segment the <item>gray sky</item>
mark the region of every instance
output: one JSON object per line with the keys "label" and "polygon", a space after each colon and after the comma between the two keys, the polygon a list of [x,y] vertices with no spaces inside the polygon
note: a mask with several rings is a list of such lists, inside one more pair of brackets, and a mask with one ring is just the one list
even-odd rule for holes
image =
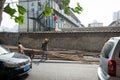
{"label": "gray sky", "polygon": [[79,2],[81,6],[82,6],[84,10],[80,15],[76,14],[77,16],[80,20],[85,26],[88,26],[88,23],[92,23],[95,19],[96,20],[99,22],[103,22],[104,26],[108,26],[112,21],[113,17],[113,12],[116,12],[120,10],[120,0],[71,0],[70,6],[75,6],[77,1],[78,2]]}

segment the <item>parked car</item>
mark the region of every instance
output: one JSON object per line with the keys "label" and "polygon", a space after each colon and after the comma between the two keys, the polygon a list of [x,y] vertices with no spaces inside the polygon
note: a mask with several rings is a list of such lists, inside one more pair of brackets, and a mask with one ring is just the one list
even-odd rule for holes
{"label": "parked car", "polygon": [[0,45],[0,80],[5,77],[6,78],[10,78],[23,75],[26,74],[31,70],[32,66],[31,59],[27,56],[23,54],[15,52],[12,52],[6,48]]}
{"label": "parked car", "polygon": [[101,80],[120,80],[120,37],[113,37],[109,39],[104,45],[101,52],[100,59],[100,66],[98,68],[98,72],[97,70],[98,75],[98,79]]}

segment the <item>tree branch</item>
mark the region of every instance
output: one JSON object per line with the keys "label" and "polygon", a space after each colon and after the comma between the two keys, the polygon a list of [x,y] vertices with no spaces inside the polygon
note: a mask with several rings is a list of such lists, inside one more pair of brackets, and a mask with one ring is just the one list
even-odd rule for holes
{"label": "tree branch", "polygon": [[1,26],[2,17],[3,7],[6,0],[1,0],[0,3],[0,24]]}

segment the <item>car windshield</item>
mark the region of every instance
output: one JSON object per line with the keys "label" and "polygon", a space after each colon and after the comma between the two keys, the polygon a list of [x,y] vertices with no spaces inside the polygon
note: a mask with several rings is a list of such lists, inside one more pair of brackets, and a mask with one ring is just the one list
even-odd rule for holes
{"label": "car windshield", "polygon": [[2,46],[0,46],[0,55],[6,54],[10,53],[10,51]]}

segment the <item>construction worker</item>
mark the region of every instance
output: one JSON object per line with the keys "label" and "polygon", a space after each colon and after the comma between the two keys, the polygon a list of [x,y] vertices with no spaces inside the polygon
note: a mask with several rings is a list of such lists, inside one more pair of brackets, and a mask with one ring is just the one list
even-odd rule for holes
{"label": "construction worker", "polygon": [[19,42],[18,43],[18,47],[19,53],[24,54],[24,49],[25,49],[23,45]]}
{"label": "construction worker", "polygon": [[[46,37],[42,43],[41,48],[43,51],[47,51],[48,49],[48,45],[49,39],[47,38]],[[42,57],[41,61],[42,60],[44,59],[47,60],[48,59],[48,55],[47,54],[43,54]]]}

